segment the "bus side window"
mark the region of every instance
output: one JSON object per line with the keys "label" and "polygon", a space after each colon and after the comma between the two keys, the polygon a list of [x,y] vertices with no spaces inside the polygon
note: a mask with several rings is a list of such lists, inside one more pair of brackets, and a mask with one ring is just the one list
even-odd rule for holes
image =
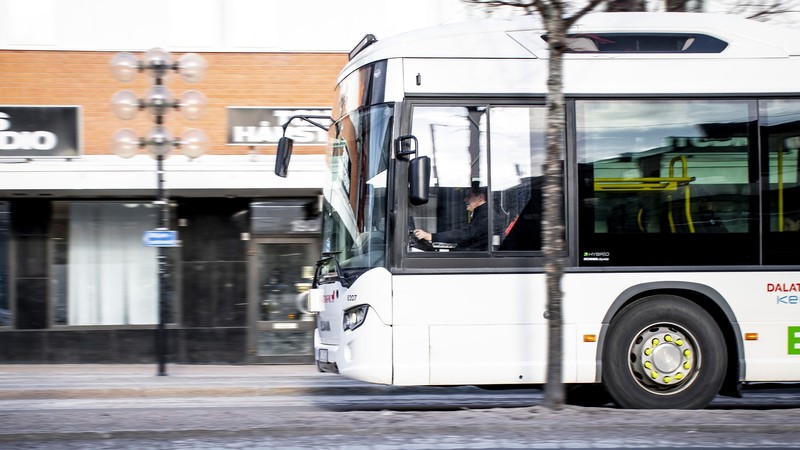
{"label": "bus side window", "polygon": [[493,215],[492,219],[493,240],[493,249],[500,251],[541,251],[541,229],[543,168],[545,163],[545,108],[538,106],[495,106],[490,109],[490,122],[489,143],[491,160]]}
{"label": "bus side window", "polygon": [[[429,202],[425,205],[409,206],[409,216],[413,217],[415,230],[423,230],[422,236],[431,236],[430,245],[419,243],[413,230],[409,234],[409,251],[422,250],[442,252],[451,251],[487,251],[489,242],[489,234],[486,229],[479,229],[486,221],[486,206],[481,207],[481,213],[476,215],[471,211],[476,206],[468,204],[468,194],[474,188],[485,188],[488,179],[485,136],[486,122],[486,108],[481,106],[445,105],[441,106],[415,106],[412,115],[412,134],[418,138],[419,146],[418,155],[431,158],[431,181]],[[482,197],[488,202],[487,195],[483,192]],[[477,217],[479,221],[473,221],[473,216]]]}
{"label": "bus side window", "polygon": [[659,264],[744,264],[758,261],[757,195],[753,190],[757,183],[757,154],[754,144],[755,103],[749,100],[582,100],[576,102],[576,140],[579,192],[579,211],[580,263],[586,265],[630,265],[651,264],[657,260]]}
{"label": "bus side window", "polygon": [[[501,208],[501,213],[495,216],[500,218],[504,217],[509,218],[506,211],[517,210],[512,219],[499,222],[502,223],[508,222],[505,227],[497,231],[496,235],[503,237],[497,250],[520,250],[535,251],[541,249],[541,228],[542,212],[540,179],[537,183],[526,186],[519,186],[524,195],[518,195],[514,207],[507,210]],[[502,205],[503,199],[498,202]]]}
{"label": "bus side window", "polygon": [[759,100],[759,111],[762,141],[762,159],[764,166],[768,168],[768,182],[764,184],[763,200],[765,205],[763,218],[764,238],[764,264],[796,265],[800,257],[800,101],[792,99]]}

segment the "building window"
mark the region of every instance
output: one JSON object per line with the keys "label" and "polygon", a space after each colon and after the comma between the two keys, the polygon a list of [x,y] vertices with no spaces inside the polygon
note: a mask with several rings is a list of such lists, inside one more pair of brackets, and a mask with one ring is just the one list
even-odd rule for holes
{"label": "building window", "polygon": [[8,203],[0,203],[0,326],[12,326],[12,315],[9,298],[9,260],[8,251],[10,228],[10,209]]}
{"label": "building window", "polygon": [[157,218],[157,210],[148,203],[127,202],[123,203],[97,202],[56,202],[54,206],[53,269],[54,324],[59,325],[142,325],[158,323],[158,293],[157,249],[145,246],[142,240],[144,231],[153,229]]}

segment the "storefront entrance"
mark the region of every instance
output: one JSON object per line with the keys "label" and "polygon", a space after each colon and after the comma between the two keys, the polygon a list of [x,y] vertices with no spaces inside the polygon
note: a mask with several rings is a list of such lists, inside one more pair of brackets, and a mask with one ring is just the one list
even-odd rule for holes
{"label": "storefront entrance", "polygon": [[313,331],[315,327],[314,315],[306,312],[302,294],[310,288],[312,280],[314,264],[318,256],[317,240],[310,238],[259,238],[251,241],[250,246],[249,306],[250,328],[248,339],[249,358],[252,363],[292,364],[313,364]]}

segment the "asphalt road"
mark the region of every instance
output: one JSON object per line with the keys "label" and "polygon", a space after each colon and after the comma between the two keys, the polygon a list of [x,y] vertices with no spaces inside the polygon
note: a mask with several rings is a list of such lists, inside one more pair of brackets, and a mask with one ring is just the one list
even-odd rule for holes
{"label": "asphalt road", "polygon": [[454,388],[396,389],[385,395],[351,393],[344,395],[288,395],[213,397],[36,399],[0,401],[0,449],[272,449],[276,448],[299,449],[323,448],[360,449],[621,448],[800,448],[800,388],[771,390],[765,387],[746,391],[743,399],[718,398],[709,409],[698,411],[653,410],[649,411],[620,410],[610,405],[590,408],[570,406],[554,411],[541,407],[542,391],[531,389],[516,391],[488,391],[472,387]]}

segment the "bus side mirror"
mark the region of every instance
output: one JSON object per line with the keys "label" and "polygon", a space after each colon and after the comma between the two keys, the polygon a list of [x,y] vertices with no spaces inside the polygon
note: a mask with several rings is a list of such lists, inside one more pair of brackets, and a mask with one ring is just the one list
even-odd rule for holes
{"label": "bus side mirror", "polygon": [[311,115],[296,115],[290,117],[282,126],[283,134],[278,143],[276,158],[276,162],[274,171],[276,175],[285,178],[287,175],[288,167],[291,156],[293,144],[293,140],[285,136],[287,128],[293,119],[301,119],[327,132],[330,128],[310,119],[323,119],[330,120],[332,124],[335,120],[329,116]]}
{"label": "bus side mirror", "polygon": [[284,136],[279,139],[276,157],[275,167],[274,171],[276,175],[285,178],[286,178],[293,147],[293,139]]}
{"label": "bus side mirror", "polygon": [[416,206],[426,204],[429,200],[429,190],[431,174],[431,162],[429,157],[425,156],[418,156],[418,141],[416,137],[412,135],[404,135],[396,138],[395,143],[395,155],[398,160],[408,160],[413,155],[414,157],[410,159],[408,176],[409,186],[409,200],[411,204]]}
{"label": "bus side mirror", "polygon": [[431,159],[427,156],[420,156],[411,160],[409,166],[409,200],[412,205],[416,206],[428,203],[429,199],[429,190],[431,174]]}

